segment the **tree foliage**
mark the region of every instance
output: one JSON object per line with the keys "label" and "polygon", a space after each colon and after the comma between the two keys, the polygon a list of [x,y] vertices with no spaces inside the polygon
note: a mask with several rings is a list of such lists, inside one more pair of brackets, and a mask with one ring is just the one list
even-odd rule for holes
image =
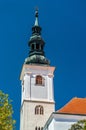
{"label": "tree foliage", "polygon": [[86,120],[81,120],[77,122],[78,123],[73,124],[69,130],[86,130]]}
{"label": "tree foliage", "polygon": [[12,117],[13,111],[11,103],[11,99],[10,101],[8,94],[4,94],[1,90],[0,93],[0,130],[14,130],[15,128],[15,119],[14,121]]}

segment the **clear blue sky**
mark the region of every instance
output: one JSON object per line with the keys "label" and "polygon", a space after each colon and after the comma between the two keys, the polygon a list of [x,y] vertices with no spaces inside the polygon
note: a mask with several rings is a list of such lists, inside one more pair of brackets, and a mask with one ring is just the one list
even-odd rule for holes
{"label": "clear blue sky", "polygon": [[20,100],[21,84],[19,78],[22,67],[23,64],[25,59],[28,55],[29,49],[27,44],[30,36],[31,36],[31,27],[33,26],[34,22],[34,11],[36,6],[38,6],[39,10],[39,21],[40,25],[42,28],[42,35],[45,40],[46,44],[45,48],[46,56],[51,61],[51,65],[55,66],[56,68],[54,79],[55,100],[56,102],[56,110],[63,106],[65,104],[72,98],[76,96],[79,97],[86,97],[86,0],[0,0],[0,89],[9,94],[10,97],[13,101],[14,117],[17,121],[16,128],[16,130],[19,130],[20,107]]}

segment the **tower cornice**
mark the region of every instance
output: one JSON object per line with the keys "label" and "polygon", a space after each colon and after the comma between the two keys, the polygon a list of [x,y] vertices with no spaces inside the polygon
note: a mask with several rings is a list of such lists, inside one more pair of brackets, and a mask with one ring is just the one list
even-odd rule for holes
{"label": "tower cornice", "polygon": [[53,66],[44,66],[38,65],[34,64],[36,65],[31,64],[33,65],[24,64],[22,68],[21,75],[20,74],[20,79],[21,81],[26,73],[30,75],[32,75],[30,74],[34,72],[34,70],[38,70],[41,74],[41,71],[47,71],[47,75],[51,77],[53,77],[53,73],[55,69],[55,67]]}

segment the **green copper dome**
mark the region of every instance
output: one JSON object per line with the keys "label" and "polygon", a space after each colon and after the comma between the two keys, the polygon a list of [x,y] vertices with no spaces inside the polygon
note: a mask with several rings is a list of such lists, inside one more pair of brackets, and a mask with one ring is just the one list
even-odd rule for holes
{"label": "green copper dome", "polygon": [[50,64],[48,59],[45,57],[44,48],[45,43],[41,36],[41,30],[42,30],[38,23],[38,10],[37,9],[35,13],[35,17],[36,17],[34,26],[32,28],[32,36],[31,36],[28,44],[29,48],[30,46],[29,57],[28,56],[25,60],[25,64],[38,64],[49,65]]}

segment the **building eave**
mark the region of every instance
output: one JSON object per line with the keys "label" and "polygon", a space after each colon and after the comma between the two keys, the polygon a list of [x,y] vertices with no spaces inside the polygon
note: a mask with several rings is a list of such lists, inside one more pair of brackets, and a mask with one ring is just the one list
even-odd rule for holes
{"label": "building eave", "polygon": [[79,114],[67,113],[55,112],[52,114],[56,114],[69,115],[73,115],[82,116],[86,116],[86,114]]}
{"label": "building eave", "polygon": [[76,121],[86,119],[86,114],[75,114],[65,113],[53,112],[50,116],[45,125],[43,130],[46,130],[44,129],[48,128],[49,125],[53,119],[59,122],[60,121],[69,121],[67,120],[71,121],[75,121],[76,123]]}

